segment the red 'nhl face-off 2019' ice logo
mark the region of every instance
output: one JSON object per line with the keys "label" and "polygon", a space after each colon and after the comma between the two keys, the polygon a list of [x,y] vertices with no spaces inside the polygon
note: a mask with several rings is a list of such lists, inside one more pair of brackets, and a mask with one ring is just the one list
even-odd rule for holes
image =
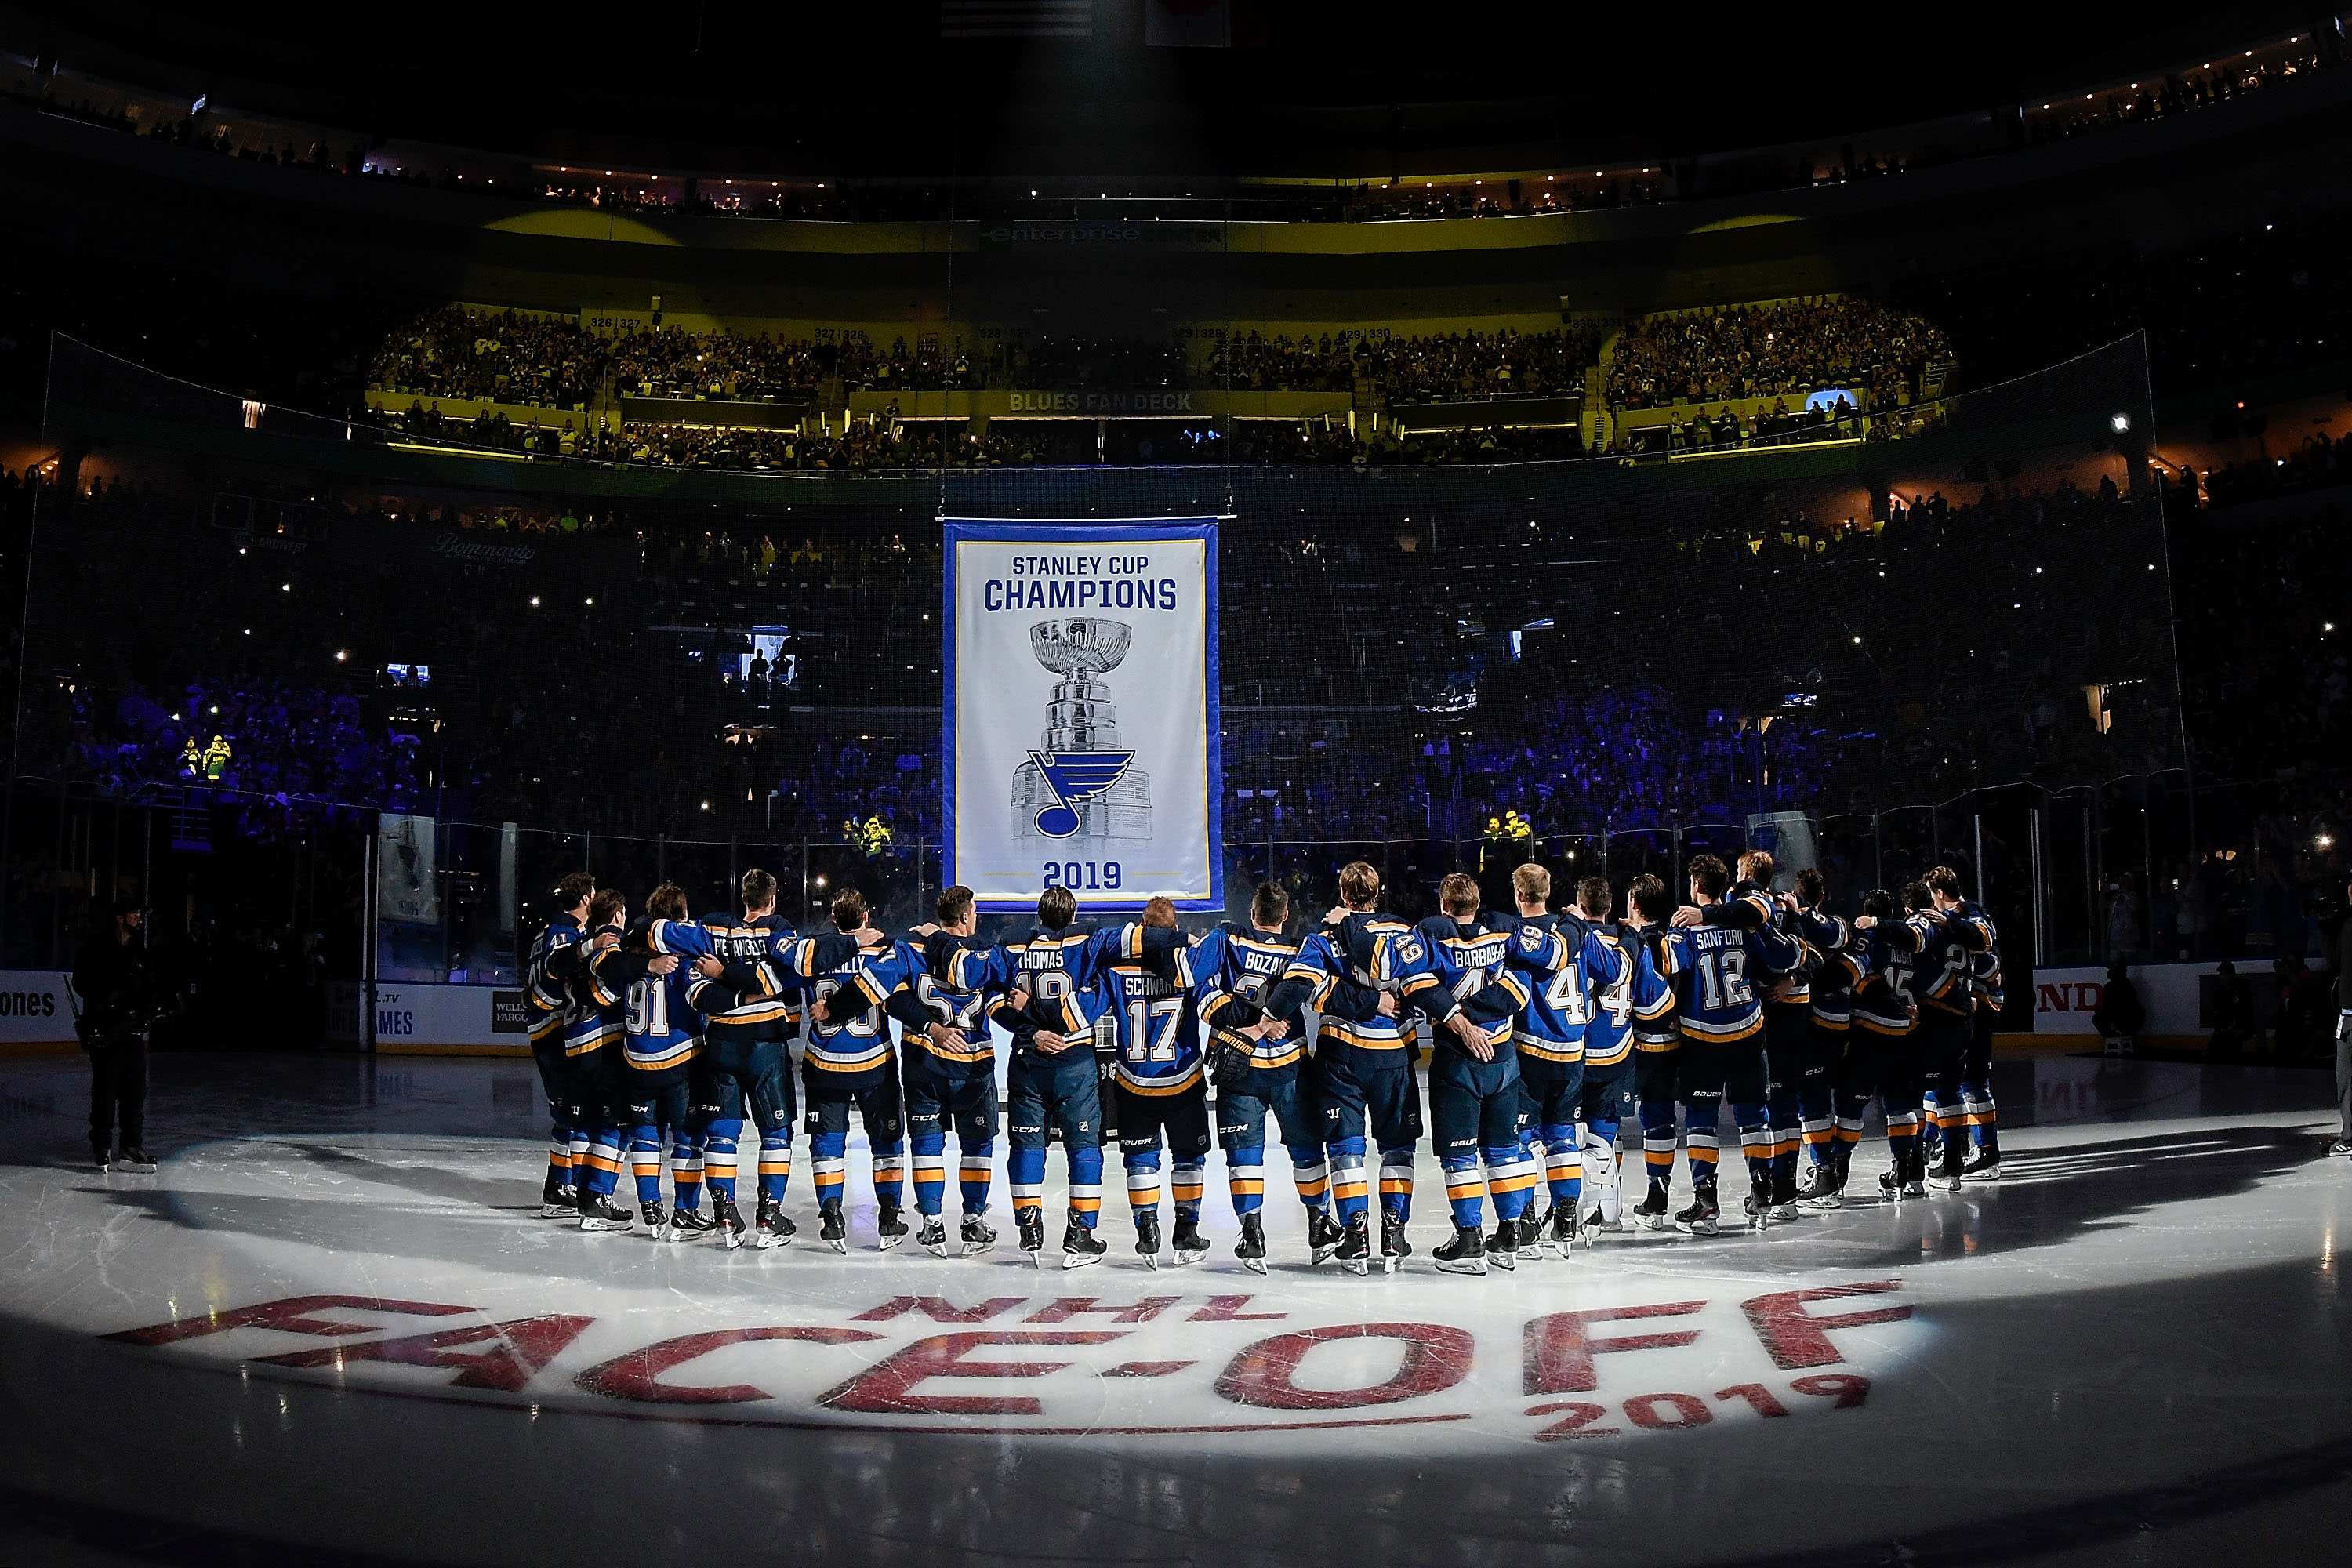
{"label": "red 'nhl face-off 2019' ice logo", "polygon": [[1550,1442],[1855,1409],[1868,1399],[1871,1377],[1850,1355],[1913,1317],[1896,1278],[1715,1300],[1696,1297],[1546,1312],[1514,1322],[1458,1293],[1445,1320],[1322,1321],[1264,1295],[1122,1289],[1087,1295],[897,1294],[857,1309],[786,1309],[773,1321],[641,1337],[634,1312],[611,1320],[564,1310],[501,1317],[467,1304],[342,1294],[289,1296],[141,1326],[105,1336],[118,1343],[395,1394],[523,1402],[623,1415],[782,1425],[1006,1430],[1037,1436],[1322,1430],[1386,1426],[1468,1424],[1478,1435]]}

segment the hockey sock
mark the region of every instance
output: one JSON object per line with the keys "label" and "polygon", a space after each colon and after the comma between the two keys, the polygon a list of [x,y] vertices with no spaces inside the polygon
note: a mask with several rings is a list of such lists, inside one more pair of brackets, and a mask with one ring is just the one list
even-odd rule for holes
{"label": "hockey sock", "polygon": [[575,1180],[572,1147],[574,1136],[574,1121],[568,1108],[550,1100],[551,1130],[549,1153],[549,1170],[558,1189],[571,1187]]}
{"label": "hockey sock", "polygon": [[650,1125],[640,1125],[633,1131],[630,1147],[630,1158],[635,1186],[636,1199],[641,1205],[659,1202],[662,1148],[657,1130]]}
{"label": "hockey sock", "polygon": [[588,1191],[597,1196],[610,1198],[615,1190],[624,1163],[619,1130],[612,1128],[596,1129],[587,1157],[585,1178]]}
{"label": "hockey sock", "polygon": [[1043,1146],[1032,1147],[1016,1144],[1009,1151],[1007,1171],[1009,1192],[1016,1215],[1042,1208],[1043,1187],[1046,1161],[1046,1151]]}
{"label": "hockey sock", "polygon": [[959,1184],[963,1213],[985,1214],[992,1179],[993,1141],[992,1137],[968,1148],[960,1147]]}
{"label": "hockey sock", "polygon": [[1835,1122],[1829,1115],[1823,1114],[1818,1117],[1808,1116],[1801,1125],[1801,1133],[1809,1165],[1817,1168],[1825,1168],[1831,1163],[1835,1138]]}
{"label": "hockey sock", "polygon": [[1670,1184],[1677,1140],[1676,1107],[1670,1099],[1662,1102],[1644,1100],[1638,1106],[1643,1160],[1649,1192],[1663,1196]]}
{"label": "hockey sock", "polygon": [[906,1166],[906,1156],[903,1142],[895,1142],[871,1150],[872,1176],[877,1206],[886,1209],[903,1208],[903,1192]]}
{"label": "hockey sock", "polygon": [[1545,1172],[1549,1199],[1554,1205],[1567,1205],[1571,1212],[1578,1212],[1582,1192],[1582,1156],[1576,1128],[1572,1123],[1545,1125],[1540,1131],[1540,1141],[1545,1151]]}
{"label": "hockey sock", "polygon": [[682,1131],[675,1135],[672,1152],[672,1171],[676,1208],[682,1211],[694,1211],[699,1208],[702,1187],[702,1156],[698,1142]]}
{"label": "hockey sock", "polygon": [[1938,1157],[1942,1122],[1939,1105],[1939,1091],[1931,1088],[1922,1093],[1916,1135],[1921,1149],[1932,1163]]}
{"label": "hockey sock", "polygon": [[1851,1115],[1842,1114],[1835,1120],[1834,1135],[1830,1156],[1834,1161],[1833,1174],[1842,1188],[1849,1175],[1853,1150],[1863,1135],[1864,1121],[1859,1110]]}
{"label": "hockey sock", "polygon": [[1329,1170],[1321,1149],[1318,1147],[1308,1150],[1290,1150],[1293,1165],[1294,1185],[1303,1205],[1311,1212],[1325,1212],[1328,1207],[1331,1183]]}
{"label": "hockey sock", "polygon": [[1139,1221],[1147,1215],[1156,1215],[1160,1199],[1160,1150],[1155,1149],[1127,1153],[1125,1161],[1129,1198],[1132,1214]]}
{"label": "hockey sock", "polygon": [[1695,1119],[1682,1131],[1682,1157],[1691,1163],[1691,1183],[1711,1183],[1715,1178],[1715,1163],[1722,1151],[1717,1147],[1714,1122],[1701,1127]]}
{"label": "hockey sock", "polygon": [[1734,1103],[1733,1110],[1735,1121],[1739,1131],[1742,1152],[1748,1169],[1752,1188],[1759,1194],[1769,1194],[1771,1189],[1771,1176],[1775,1145],[1773,1133],[1767,1123],[1765,1107],[1760,1104]]}
{"label": "hockey sock", "polygon": [[575,1189],[585,1148],[585,1135],[569,1117],[558,1115],[551,1125],[549,1160],[550,1173],[559,1189]]}
{"label": "hockey sock", "polygon": [[1103,1153],[1099,1146],[1066,1146],[1067,1165],[1069,1211],[1072,1218],[1090,1231],[1096,1227],[1100,1208]]}
{"label": "hockey sock", "polygon": [[740,1121],[716,1121],[706,1131],[703,1142],[703,1177],[714,1198],[732,1202],[736,1196],[739,1143],[742,1124]]}
{"label": "hockey sock", "polygon": [[1329,1146],[1332,1193],[1337,1221],[1344,1226],[1368,1211],[1367,1188],[1364,1168],[1365,1142],[1360,1137],[1334,1141]]}
{"label": "hockey sock", "polygon": [[1922,1112],[1916,1110],[1888,1111],[1886,1119],[1888,1144],[1899,1175],[1919,1146]]}
{"label": "hockey sock", "polygon": [[846,1177],[845,1133],[820,1131],[811,1135],[811,1152],[814,1183],[820,1207],[843,1201]]}
{"label": "hockey sock", "polygon": [[1201,1210],[1206,1177],[1206,1161],[1204,1156],[1199,1159],[1172,1163],[1170,1173],[1174,1215],[1179,1223],[1189,1220],[1197,1224]]}
{"label": "hockey sock", "polygon": [[1264,1201],[1264,1146],[1260,1144],[1227,1149],[1229,1191],[1234,1214],[1238,1216],[1257,1213],[1262,1209]]}
{"label": "hockey sock", "polygon": [[770,1203],[782,1203],[787,1193],[792,1163],[791,1132],[788,1128],[762,1134],[759,1161],[760,1198]]}
{"label": "hockey sock", "polygon": [[1937,1143],[1944,1161],[1956,1166],[1969,1152],[1969,1120],[1961,1104],[1954,1104],[1948,1107],[1939,1107],[1936,1114],[1937,1132]]}
{"label": "hockey sock", "polygon": [[918,1210],[927,1218],[939,1215],[942,1212],[945,1180],[944,1132],[940,1130],[916,1133],[911,1140],[914,1188]]}
{"label": "hockey sock", "polygon": [[1413,1189],[1413,1150],[1408,1148],[1382,1150],[1380,1182],[1381,1205],[1385,1214],[1402,1223],[1409,1220]]}
{"label": "hockey sock", "polygon": [[1998,1160],[1998,1120],[1996,1108],[1989,1089],[1970,1095],[1967,1101],[1967,1118],[1974,1148],[1990,1158]]}
{"label": "hockey sock", "polygon": [[1514,1222],[1524,1216],[1529,1205],[1537,1183],[1536,1163],[1523,1144],[1517,1143],[1483,1150],[1488,1192],[1492,1194],[1498,1221]]}
{"label": "hockey sock", "polygon": [[1440,1162],[1444,1176],[1453,1222],[1458,1229],[1477,1228],[1483,1222],[1482,1186],[1477,1156],[1474,1151],[1444,1155]]}

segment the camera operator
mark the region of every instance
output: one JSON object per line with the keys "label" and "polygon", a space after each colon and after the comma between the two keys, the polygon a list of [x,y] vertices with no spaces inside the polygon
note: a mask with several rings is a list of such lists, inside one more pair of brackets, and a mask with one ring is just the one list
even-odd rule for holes
{"label": "camera operator", "polygon": [[[81,1002],[76,1028],[90,1058],[92,1071],[90,1142],[99,1168],[153,1172],[157,1163],[142,1149],[143,1116],[148,1087],[148,1034],[157,1012],[154,986],[149,971],[143,938],[143,912],[136,900],[118,900],[110,924],[92,933],[77,956],[70,984]],[[119,1155],[112,1151],[118,1120],[122,1140]]]}

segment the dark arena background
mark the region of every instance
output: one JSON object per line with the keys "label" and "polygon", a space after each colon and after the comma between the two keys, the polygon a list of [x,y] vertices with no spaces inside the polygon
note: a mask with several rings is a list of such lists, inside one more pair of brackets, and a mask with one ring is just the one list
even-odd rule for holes
{"label": "dark arena background", "polygon": [[22,3],[0,5],[0,658],[8,765],[0,840],[0,1561],[35,1565],[840,1563],[2203,1563],[2249,1545],[2336,1563],[2352,1511],[2352,1323],[2337,1228],[2352,1219],[2346,508],[2352,466],[2352,74],[2341,17],[2294,5],[1981,6],[1960,17],[1549,14],[1240,0],[917,0],[834,14],[709,0],[652,15]]}

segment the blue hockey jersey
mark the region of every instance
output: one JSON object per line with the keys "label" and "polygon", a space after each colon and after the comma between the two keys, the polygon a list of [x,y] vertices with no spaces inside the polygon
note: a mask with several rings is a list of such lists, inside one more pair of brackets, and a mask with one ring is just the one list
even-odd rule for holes
{"label": "blue hockey jersey", "polygon": [[1964,1016],[1971,1012],[1975,1004],[1974,970],[1978,955],[1992,951],[1997,938],[1991,921],[1975,903],[1966,901],[1936,918],[1936,937],[1921,956],[1919,1001],[1923,1006]]}
{"label": "blue hockey jersey", "polygon": [[1622,945],[1601,940],[1594,929],[1574,914],[1551,913],[1518,919],[1511,932],[1509,963],[1526,977],[1529,993],[1517,1045],[1522,1057],[1566,1065],[1585,1059],[1587,1036],[1597,995],[1624,979],[1625,957]]}
{"label": "blue hockey jersey", "polygon": [[1402,1007],[1398,1015],[1359,1020],[1336,1016],[1327,1005],[1343,978],[1372,990],[1391,992],[1437,1023],[1446,1022],[1458,1008],[1428,940],[1402,922],[1370,913],[1352,913],[1336,926],[1318,931],[1304,941],[1270,1000],[1276,1014],[1302,1000],[1323,1014],[1317,1047],[1365,1053],[1371,1065],[1408,1063],[1416,1024]]}
{"label": "blue hockey jersey", "polygon": [[[905,985],[906,974],[903,945],[886,939],[858,948],[849,959],[835,969],[809,977],[812,1001],[825,1000],[829,1017],[822,1022],[813,1009],[808,1015],[803,1062],[808,1070],[847,1076],[873,1071],[892,1062],[892,1047],[885,1015],[885,1001]],[[804,955],[796,953],[791,962],[804,962]]]}
{"label": "blue hockey jersey", "polygon": [[1936,923],[1925,914],[1915,913],[1902,919],[1879,921],[1867,932],[1857,933],[1864,976],[1853,991],[1852,1018],[1853,1026],[1885,1037],[1901,1038],[1916,1028],[1916,979],[1922,954],[1932,949],[1937,938]]}
{"label": "blue hockey jersey", "polygon": [[1759,1035],[1763,1028],[1761,993],[1774,975],[1796,971],[1805,959],[1801,942],[1770,925],[1751,931],[1716,924],[1668,930],[1660,941],[1660,972],[1675,984],[1681,1028],[1686,1040],[1720,1044],[1735,1043]]}
{"label": "blue hockey jersey", "polygon": [[534,940],[525,968],[525,1008],[528,1034],[534,1044],[561,1037],[573,1005],[569,982],[584,969],[583,954],[577,950],[583,935],[581,926],[569,913],[557,916]]}
{"label": "blue hockey jersey", "polygon": [[1611,924],[1592,928],[1587,940],[1614,952],[1618,967],[1615,980],[1604,983],[1597,979],[1600,972],[1588,958],[1583,964],[1592,978],[1590,1007],[1583,1032],[1583,1059],[1588,1070],[1612,1068],[1630,1058],[1637,1029],[1670,1016],[1675,1006],[1672,985],[1658,971],[1647,947],[1635,932]]}

